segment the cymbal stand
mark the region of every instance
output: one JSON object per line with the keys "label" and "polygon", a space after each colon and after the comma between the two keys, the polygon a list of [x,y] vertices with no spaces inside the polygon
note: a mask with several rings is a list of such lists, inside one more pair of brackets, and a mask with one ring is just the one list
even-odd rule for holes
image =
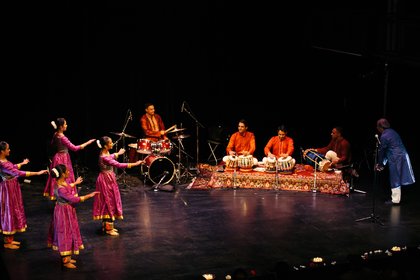
{"label": "cymbal stand", "polygon": [[[122,177],[122,182],[123,186],[127,186],[126,181],[126,176],[127,174],[124,167],[123,169],[121,174],[117,176],[117,180],[121,179]],[[125,137],[124,135],[118,140],[122,139],[122,146],[125,147]],[[123,162],[127,162],[128,160],[126,154],[127,153],[124,153],[123,158]],[[118,151],[118,146],[116,146],[116,150]]]}
{"label": "cymbal stand", "polygon": [[[129,121],[132,120],[132,116],[131,111],[132,110],[128,109],[126,118],[124,126],[122,131],[121,136],[115,143],[116,144],[121,140],[122,140],[122,145],[125,150],[125,130],[127,126]],[[123,167],[122,172],[117,178],[117,180],[121,178],[122,178],[122,182],[123,186],[127,186],[126,180],[126,176],[127,174],[125,170]],[[123,156],[123,161],[124,163],[128,162],[128,159],[126,151]],[[116,145],[117,150],[118,153],[118,145]]]}
{"label": "cymbal stand", "polygon": [[[190,159],[194,159],[194,158],[182,149],[181,150],[180,152],[187,158]],[[171,142],[176,149],[179,150],[180,148],[175,142]],[[177,157],[179,156],[177,155],[176,155]]]}
{"label": "cymbal stand", "polygon": [[184,168],[184,167],[181,162],[182,157],[181,153],[184,149],[184,147],[182,143],[182,140],[179,136],[178,139],[178,160],[176,172],[177,184],[180,184],[183,176],[183,174],[181,174],[181,169]]}
{"label": "cymbal stand", "polygon": [[176,170],[175,174],[176,176],[176,180],[177,184],[179,184],[181,180],[181,151],[182,141],[179,137],[178,140],[178,144],[179,142],[178,151],[178,161]]}
{"label": "cymbal stand", "polygon": [[[182,138],[180,137],[178,137],[178,160],[176,172],[176,178],[177,184],[181,184],[183,182],[192,175],[189,171],[182,163],[182,153],[185,153],[185,149],[182,142]],[[182,170],[182,169],[184,169],[183,173]],[[182,179],[184,178],[185,180]]]}

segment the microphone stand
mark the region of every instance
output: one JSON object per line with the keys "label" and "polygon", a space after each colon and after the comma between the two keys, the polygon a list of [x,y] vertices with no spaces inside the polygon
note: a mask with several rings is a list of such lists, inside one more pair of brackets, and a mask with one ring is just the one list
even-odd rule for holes
{"label": "microphone stand", "polygon": [[276,159],[275,168],[275,187],[276,185],[275,189],[277,190],[280,186],[279,181],[278,166],[278,160],[279,159],[275,158]]}
{"label": "microphone stand", "polygon": [[375,157],[374,164],[374,169],[373,167],[374,173],[373,181],[372,194],[372,212],[369,216],[362,218],[356,220],[356,222],[368,220],[370,220],[375,223],[378,223],[383,226],[384,224],[380,221],[379,216],[378,217],[375,213],[375,190],[377,186],[377,174],[378,170],[376,169],[377,163],[378,150],[379,148],[380,143],[378,138],[377,137],[375,152],[374,159]]}
{"label": "microphone stand", "polygon": [[237,167],[234,167],[233,176],[233,188],[235,189],[237,188],[236,184],[237,176]]}
{"label": "microphone stand", "polygon": [[158,191],[159,191],[159,187],[160,187],[163,180],[166,176],[168,173],[165,173],[168,171],[165,171],[164,174],[156,185],[154,185],[154,188],[153,188],[155,192]]}
{"label": "microphone stand", "polygon": [[186,107],[188,107],[189,106],[184,106],[183,109],[195,122],[196,126],[196,151],[197,155],[196,162],[196,166],[198,165],[199,161],[199,127],[204,128],[205,128],[196,118]]}
{"label": "microphone stand", "polygon": [[312,189],[312,192],[316,193],[317,191],[316,185],[317,177],[317,167],[318,163],[315,159],[314,162],[314,185]]}

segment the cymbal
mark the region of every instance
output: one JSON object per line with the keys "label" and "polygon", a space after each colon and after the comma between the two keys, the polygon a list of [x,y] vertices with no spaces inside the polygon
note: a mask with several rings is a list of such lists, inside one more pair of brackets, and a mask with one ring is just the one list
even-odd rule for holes
{"label": "cymbal", "polygon": [[114,132],[109,132],[112,134],[124,137],[131,138],[135,138],[137,137],[121,132],[122,133]]}
{"label": "cymbal", "polygon": [[180,135],[172,137],[174,139],[182,139],[190,137],[190,135],[186,135],[182,134],[184,135]]}
{"label": "cymbal", "polygon": [[172,133],[182,131],[187,129],[185,128],[176,128],[173,130],[168,132],[168,133]]}

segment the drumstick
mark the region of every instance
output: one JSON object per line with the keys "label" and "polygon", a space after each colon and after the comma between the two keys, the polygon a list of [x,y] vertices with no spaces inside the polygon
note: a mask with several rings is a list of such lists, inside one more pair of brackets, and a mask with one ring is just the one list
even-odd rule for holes
{"label": "drumstick", "polygon": [[172,126],[166,130],[165,129],[165,134],[171,130],[174,130],[172,129],[176,128],[177,125],[176,124]]}

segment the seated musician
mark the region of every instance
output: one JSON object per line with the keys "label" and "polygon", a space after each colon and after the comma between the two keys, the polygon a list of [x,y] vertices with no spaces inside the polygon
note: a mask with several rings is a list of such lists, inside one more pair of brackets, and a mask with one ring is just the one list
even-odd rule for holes
{"label": "seated musician", "polygon": [[272,158],[285,158],[292,155],[294,151],[294,142],[292,138],[288,136],[287,135],[288,131],[285,125],[280,125],[277,129],[277,136],[274,136],[270,138],[266,145],[264,149],[264,153],[267,157]]}
{"label": "seated musician", "polygon": [[154,142],[167,139],[165,128],[164,124],[160,115],[156,114],[154,105],[151,103],[145,103],[145,114],[141,116],[140,121],[141,127],[143,131],[145,138]]}
{"label": "seated musician", "polygon": [[[314,149],[317,153],[321,154],[331,161],[331,168],[338,168],[338,169],[346,167],[351,163],[352,156],[351,153],[351,147],[349,141],[343,137],[343,128],[338,126],[337,126],[332,129],[331,134],[331,139],[328,145],[324,147]],[[330,152],[327,157],[327,152],[334,151],[335,154]]]}
{"label": "seated musician", "polygon": [[253,132],[248,132],[248,124],[246,120],[242,119],[238,123],[238,131],[231,135],[229,142],[226,148],[227,154],[231,156],[240,155],[247,156],[251,155],[255,152],[256,148],[255,136]]}

